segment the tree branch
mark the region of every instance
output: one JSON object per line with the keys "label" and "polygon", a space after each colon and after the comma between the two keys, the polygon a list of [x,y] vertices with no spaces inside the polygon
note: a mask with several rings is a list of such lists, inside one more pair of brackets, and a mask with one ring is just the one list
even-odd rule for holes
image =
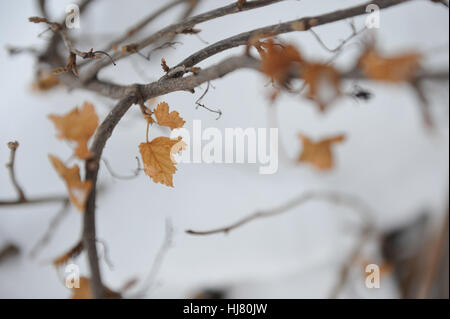
{"label": "tree branch", "polygon": [[6,166],[8,168],[11,181],[17,193],[18,198],[14,200],[0,200],[0,206],[9,206],[27,204],[36,204],[54,202],[59,202],[68,200],[67,196],[46,196],[34,198],[29,198],[25,196],[25,193],[22,188],[19,184],[16,177],[15,172],[15,158],[16,152],[20,144],[16,141],[14,142],[9,142],[8,146],[10,150],[10,159]]}
{"label": "tree branch", "polygon": [[186,233],[192,235],[210,235],[222,233],[228,233],[249,223],[256,220],[275,216],[283,214],[298,206],[314,200],[318,200],[325,201],[349,207],[355,210],[359,215],[364,224],[370,224],[373,215],[369,207],[357,197],[345,194],[332,192],[310,192],[308,193],[302,194],[285,204],[270,210],[256,212],[245,217],[238,221],[227,226],[205,231],[186,230]]}
{"label": "tree branch", "polygon": [[[207,21],[227,15],[237,13],[262,7],[286,0],[256,0],[254,1],[249,1],[240,8],[237,2],[224,7],[219,8],[190,18],[178,23],[168,26],[137,43],[129,44],[134,47],[134,52],[116,53],[112,56],[115,61],[122,59],[150,45],[161,39],[172,36],[192,28],[196,25]],[[101,69],[111,64],[109,60],[103,60],[96,63],[90,68],[88,68],[82,76],[82,81],[86,82],[95,77]]]}
{"label": "tree branch", "polygon": [[366,10],[368,5],[375,4],[381,9],[388,8],[411,0],[374,0],[361,5],[325,14],[312,17],[307,17],[256,29],[233,36],[215,43],[203,49],[198,51],[179,63],[176,67],[182,66],[191,67],[208,58],[214,55],[224,51],[238,46],[247,45],[249,41],[252,37],[258,37],[265,38],[287,33],[298,31],[306,31],[314,27],[358,16],[367,14]]}
{"label": "tree branch", "polygon": [[14,166],[15,162],[15,156],[18,146],[19,148],[19,144],[16,140],[15,142],[10,142],[8,143],[8,147],[10,150],[10,161],[6,165],[9,171],[9,175],[12,183],[17,193],[18,197],[18,202],[22,202],[26,201],[25,195],[23,190],[19,184],[16,178]]}
{"label": "tree branch", "polygon": [[157,10],[157,11],[151,13],[151,14],[140,21],[134,26],[130,28],[121,36],[114,40],[103,49],[105,51],[109,51],[116,47],[123,42],[129,39],[144,28],[153,21],[166,12],[176,6],[185,2],[189,1],[191,0],[173,0]]}

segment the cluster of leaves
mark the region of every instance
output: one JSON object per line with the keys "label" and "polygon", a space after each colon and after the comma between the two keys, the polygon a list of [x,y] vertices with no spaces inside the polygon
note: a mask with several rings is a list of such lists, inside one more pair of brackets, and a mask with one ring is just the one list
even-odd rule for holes
{"label": "cluster of leaves", "polygon": [[172,130],[183,127],[186,122],[178,115],[180,114],[176,111],[169,112],[169,105],[165,102],[160,102],[153,111],[145,110],[144,115],[147,121],[147,131],[146,142],[140,144],[139,149],[143,160],[145,173],[156,183],[160,183],[173,188],[173,175],[176,171],[176,162],[173,158],[173,155],[186,148],[187,145],[181,140],[181,137],[177,139],[171,139],[167,137],[158,137],[149,142],[148,137],[148,129],[150,125],[156,124],[160,126],[168,127]]}
{"label": "cluster of leaves", "polygon": [[[280,88],[290,88],[290,82],[296,78],[303,78],[305,85],[308,89],[306,97],[316,102],[320,110],[324,111],[342,95],[341,83],[342,75],[335,67],[328,63],[312,62],[304,58],[300,52],[295,46],[288,44],[287,45],[277,42],[273,38],[262,42],[257,40],[252,43],[258,51],[262,59],[261,67],[261,71],[269,77]],[[417,53],[410,53],[389,57],[381,55],[372,44],[364,50],[358,61],[355,69],[371,80],[392,83],[412,83],[420,67],[421,55]],[[273,95],[274,100],[277,96],[279,89]]]}
{"label": "cluster of leaves", "polygon": [[[307,89],[306,97],[314,101],[318,106],[320,111],[324,111],[339,98],[343,96],[341,86],[342,74],[333,66],[329,63],[312,62],[305,59],[298,49],[290,44],[283,44],[273,39],[259,41],[257,37],[249,43],[256,48],[262,59],[260,68],[262,72],[270,78],[277,88],[272,97],[273,101],[277,97],[281,89],[291,89],[291,80],[302,78]],[[355,69],[369,79],[389,83],[413,83],[419,69],[422,56],[417,53],[409,53],[390,57],[381,55],[373,45],[369,45],[362,53],[356,64]],[[331,148],[332,144],[343,142],[346,137],[339,135],[315,142],[301,133],[300,138],[304,147],[298,158],[298,162],[305,162],[309,163],[319,170],[330,170],[334,164]],[[304,25],[295,27],[304,29]]]}

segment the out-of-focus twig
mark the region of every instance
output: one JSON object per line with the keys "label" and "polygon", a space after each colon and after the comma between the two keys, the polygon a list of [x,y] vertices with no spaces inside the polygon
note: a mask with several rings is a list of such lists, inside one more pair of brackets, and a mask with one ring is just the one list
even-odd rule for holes
{"label": "out-of-focus twig", "polygon": [[337,281],[333,286],[329,295],[329,299],[334,299],[338,298],[340,293],[344,288],[348,281],[350,272],[352,268],[360,259],[364,248],[374,233],[374,230],[371,224],[368,224],[364,227],[363,227],[357,240],[355,246],[351,251],[345,262],[341,267],[338,273],[338,277]]}
{"label": "out-of-focus twig", "polygon": [[20,144],[16,141],[14,142],[9,142],[8,146],[10,150],[10,159],[6,166],[8,168],[11,181],[17,193],[18,198],[14,200],[0,200],[0,206],[7,206],[27,204],[34,204],[54,202],[59,202],[67,200],[68,196],[45,196],[32,198],[26,197],[24,192],[22,188],[19,184],[16,177],[15,172],[15,160],[16,152]]}
{"label": "out-of-focus twig", "polygon": [[19,184],[16,178],[14,164],[15,166],[15,158],[16,152],[20,144],[16,141],[13,142],[9,142],[8,145],[9,150],[10,148],[10,160],[6,165],[9,171],[9,175],[12,183],[17,193],[19,202],[23,202],[26,201],[25,195],[23,190]]}
{"label": "out-of-focus twig", "polygon": [[0,250],[0,263],[2,263],[16,256],[20,253],[20,251],[19,247],[14,244],[10,243],[8,243],[1,249]]}
{"label": "out-of-focus twig", "polygon": [[57,213],[51,220],[46,231],[42,237],[36,242],[35,246],[31,249],[30,254],[30,258],[35,258],[39,251],[43,249],[50,241],[53,235],[58,227],[62,221],[67,215],[69,211],[70,203],[69,199],[65,199],[61,208]]}
{"label": "out-of-focus twig", "polygon": [[133,179],[139,176],[139,175],[142,170],[140,161],[138,157],[136,157],[137,164],[137,168],[134,171],[132,175],[121,175],[114,172],[114,171],[107,160],[104,158],[102,158],[102,160],[111,176],[117,179],[124,180],[128,180]]}
{"label": "out-of-focus twig", "polygon": [[161,268],[163,262],[172,244],[173,233],[173,229],[172,222],[167,218],[166,223],[165,236],[162,244],[158,251],[148,275],[144,282],[143,287],[135,295],[136,298],[140,298],[145,296],[148,293],[155,283],[156,278]]}
{"label": "out-of-focus twig", "polygon": [[[436,279],[442,259],[446,252],[444,251],[449,234],[449,214],[448,203],[442,221],[442,226],[436,237],[432,239],[432,243],[431,250],[428,254],[428,258],[424,270],[422,283],[419,287],[417,295],[417,298],[431,298],[432,289]],[[447,281],[447,288],[448,286],[448,279]],[[447,255],[448,257],[448,250]]]}
{"label": "out-of-focus twig", "polygon": [[298,206],[313,200],[321,200],[353,208],[356,213],[358,213],[361,218],[364,222],[364,224],[368,224],[372,217],[371,209],[362,201],[358,198],[354,196],[346,194],[333,192],[308,192],[299,196],[288,202],[280,206],[270,210],[260,211],[249,215],[234,223],[227,226],[205,231],[187,230],[186,233],[193,235],[210,235],[222,233],[229,233],[229,232],[245,225],[255,220],[271,217],[283,214]]}

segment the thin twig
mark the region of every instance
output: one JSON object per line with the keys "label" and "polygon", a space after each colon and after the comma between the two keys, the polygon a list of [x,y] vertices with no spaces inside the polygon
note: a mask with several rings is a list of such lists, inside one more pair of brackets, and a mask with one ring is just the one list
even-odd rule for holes
{"label": "thin twig", "polygon": [[204,104],[200,103],[200,101],[204,98],[208,91],[210,86],[210,81],[208,81],[207,84],[207,86],[205,90],[202,95],[198,98],[196,102],[197,108],[200,107],[201,107],[209,111],[210,112],[218,114],[218,117],[215,119],[218,120],[220,119],[222,115],[222,111],[220,109],[214,110],[208,107]]}
{"label": "thin twig", "polygon": [[18,202],[22,202],[26,201],[25,195],[23,190],[21,186],[19,184],[16,178],[14,166],[15,164],[15,158],[16,152],[19,146],[19,144],[16,140],[15,142],[10,142],[8,143],[8,147],[10,150],[10,160],[6,165],[9,171],[10,180],[14,187],[17,193],[18,197]]}
{"label": "thin twig", "polygon": [[140,31],[147,26],[153,21],[160,16],[177,5],[178,5],[191,0],[177,0],[169,2],[162,7],[140,21],[134,26],[128,29],[124,34],[107,45],[103,51],[109,51],[138,33]]}
{"label": "thin twig", "polygon": [[[113,59],[117,61],[126,57],[164,38],[169,38],[186,30],[191,29],[196,25],[204,22],[231,14],[237,13],[262,7],[286,0],[256,0],[248,2],[240,9],[237,3],[235,3],[197,15],[175,24],[166,27],[148,37],[145,38],[137,43],[131,44],[135,49],[135,51],[121,53],[123,52],[118,52],[113,55]],[[82,79],[84,83],[95,77],[100,70],[110,64],[107,60],[103,60],[96,63],[83,74]]]}
{"label": "thin twig", "polygon": [[15,200],[0,200],[0,207],[3,206],[27,205],[36,204],[40,204],[58,202],[63,202],[69,198],[66,196],[58,195],[54,195],[56,196],[47,196],[37,197],[33,198],[27,197],[25,201]]}
{"label": "thin twig", "polygon": [[159,273],[164,260],[168,252],[172,245],[173,233],[173,229],[172,222],[167,218],[165,226],[165,236],[163,241],[153,261],[152,266],[148,275],[144,281],[143,287],[135,294],[135,298],[140,298],[146,296],[155,284],[156,278]]}
{"label": "thin twig", "polygon": [[137,164],[137,168],[134,171],[132,175],[120,175],[114,172],[114,171],[107,160],[104,158],[102,158],[103,163],[104,161],[105,166],[112,177],[122,180],[130,180],[135,178],[138,177],[142,170],[140,161],[138,157],[136,157]]}
{"label": "thin twig", "polygon": [[264,211],[259,211],[245,217],[238,221],[227,226],[205,231],[187,230],[186,233],[192,235],[210,235],[224,233],[226,234],[251,222],[260,219],[267,218],[283,214],[298,206],[314,200],[320,200],[350,207],[354,209],[359,215],[366,225],[368,224],[373,215],[369,207],[359,199],[357,197],[341,193],[327,192],[308,192],[299,196],[288,202],[276,208]]}
{"label": "thin twig", "polygon": [[68,214],[70,205],[70,202],[67,198],[63,203],[63,205],[59,211],[51,220],[46,231],[42,237],[38,240],[30,252],[30,257],[35,258],[39,251],[43,249],[50,241],[53,235],[60,224],[63,220]]}
{"label": "thin twig", "polygon": [[346,258],[346,262],[342,265],[338,274],[338,280],[332,288],[328,299],[336,299],[344,288],[349,278],[349,275],[352,268],[360,259],[363,250],[366,245],[373,234],[375,230],[370,226],[372,225],[368,225],[363,228],[354,248],[351,250],[350,255]]}
{"label": "thin twig", "polygon": [[97,242],[101,244],[103,248],[103,254],[102,256],[105,262],[109,268],[111,270],[115,269],[114,268],[112,261],[109,254],[109,250],[108,246],[105,241],[98,239],[97,238]]}
{"label": "thin twig", "polygon": [[248,45],[249,40],[254,37],[267,38],[286,33],[307,31],[311,28],[354,17],[367,14],[366,10],[367,6],[373,4],[377,5],[380,9],[384,9],[404,3],[413,0],[374,0],[361,5],[311,17],[302,18],[286,22],[264,27],[241,33],[217,42],[192,54],[177,65],[176,67],[180,66],[191,67],[208,58],[223,51],[239,46]]}

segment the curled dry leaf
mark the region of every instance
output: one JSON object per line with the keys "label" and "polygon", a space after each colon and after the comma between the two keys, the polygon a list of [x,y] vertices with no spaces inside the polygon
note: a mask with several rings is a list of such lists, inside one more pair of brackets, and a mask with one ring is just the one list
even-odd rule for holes
{"label": "curled dry leaf", "polygon": [[328,138],[315,142],[303,134],[299,134],[299,138],[300,138],[303,144],[303,149],[298,159],[298,162],[305,162],[309,163],[315,167],[320,170],[327,170],[332,169],[334,165],[333,154],[331,148],[333,144],[342,142],[346,139],[344,135],[340,135],[333,137]]}
{"label": "curled dry leaf", "polygon": [[61,139],[65,139],[76,142],[77,146],[75,150],[75,155],[81,159],[88,159],[91,155],[87,145],[90,138],[94,133],[98,125],[98,117],[95,112],[94,106],[86,101],[81,109],[76,108],[67,114],[62,116],[56,115],[49,115],[50,120],[52,120],[56,128],[59,132],[58,137]]}
{"label": "curled dry leaf", "polygon": [[[79,288],[70,288],[73,290],[72,299],[92,299],[93,295],[91,287],[91,280],[85,277],[80,277],[79,284]],[[122,297],[119,293],[113,291],[107,287],[104,287],[107,295],[106,298],[111,299],[117,299]]]}
{"label": "curled dry leaf", "polygon": [[308,97],[316,102],[319,106],[321,111],[323,111],[341,95],[340,80],[340,74],[333,66],[317,63],[307,63],[303,69],[303,75],[305,82],[308,86]]}
{"label": "curled dry leaf", "polygon": [[69,56],[68,61],[65,67],[55,69],[52,73],[53,75],[57,75],[63,73],[65,73],[71,71],[76,76],[78,76],[78,69],[76,61],[77,55],[71,52]]}
{"label": "curled dry leaf", "polygon": [[265,42],[260,42],[256,47],[262,58],[261,71],[271,78],[274,81],[283,86],[288,85],[291,77],[291,72],[295,66],[300,66],[303,60],[298,50],[293,45],[283,45],[275,43],[273,39],[270,39]]}
{"label": "curled dry leaf", "polygon": [[171,139],[167,137],[159,137],[148,143],[140,143],[139,149],[143,160],[145,173],[156,183],[160,183],[168,186],[173,187],[173,175],[176,171],[175,163],[172,159],[172,155],[179,151],[181,149],[185,148],[185,144],[180,137],[177,139]]}
{"label": "curled dry leaf", "polygon": [[157,124],[161,126],[165,126],[170,128],[172,130],[183,127],[185,123],[185,121],[180,117],[178,112],[177,111],[173,111],[169,113],[169,106],[166,102],[162,102],[157,105],[153,112],[155,115]]}
{"label": "curled dry leaf", "polygon": [[58,256],[55,260],[54,258],[53,264],[57,267],[65,264],[70,260],[75,258],[81,254],[83,250],[83,243],[80,239],[80,241],[68,251],[59,257]]}
{"label": "curled dry leaf", "polygon": [[164,72],[168,73],[170,71],[170,67],[167,64],[166,60],[163,58],[161,58],[161,66]]}
{"label": "curled dry leaf", "polygon": [[49,155],[49,159],[61,178],[65,181],[69,194],[69,198],[74,206],[80,211],[84,211],[86,202],[90,191],[92,186],[91,181],[81,181],[79,170],[79,166],[75,165],[71,168],[66,167],[63,162],[53,155]]}
{"label": "curled dry leaf", "polygon": [[409,82],[413,81],[419,68],[422,57],[419,53],[411,53],[390,57],[385,57],[378,53],[372,46],[363,53],[358,62],[358,66],[367,77],[377,81],[389,82],[392,83]]}

